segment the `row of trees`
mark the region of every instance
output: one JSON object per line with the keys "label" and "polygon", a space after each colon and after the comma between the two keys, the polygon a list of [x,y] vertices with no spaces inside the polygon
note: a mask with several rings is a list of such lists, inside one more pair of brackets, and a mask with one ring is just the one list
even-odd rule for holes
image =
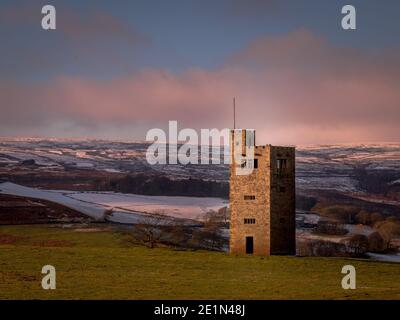
{"label": "row of trees", "polygon": [[346,243],[349,253],[354,256],[361,256],[368,252],[376,252],[381,253],[386,251],[388,247],[388,243],[384,239],[378,232],[374,232],[368,236],[359,234],[353,235]]}
{"label": "row of trees", "polygon": [[[385,220],[388,215],[387,213],[384,215],[379,212],[373,211],[368,211],[359,207],[359,206],[347,204],[327,204],[319,201],[316,205],[314,205],[310,211],[316,212],[327,219],[336,221],[343,224],[360,224],[372,226],[377,222]],[[394,211],[392,214],[396,214]]]}
{"label": "row of trees", "polygon": [[393,240],[400,237],[400,220],[396,217],[392,216],[385,219],[381,214],[375,212],[373,213],[369,213],[361,210],[357,216],[357,220],[362,224],[371,226],[375,231],[368,236],[362,235],[356,235],[352,237],[351,242],[353,243],[353,247],[360,246],[362,250],[374,252],[386,252],[394,249],[393,244]]}
{"label": "row of trees", "polygon": [[224,198],[228,198],[229,190],[229,184],[225,182],[189,178],[187,179],[171,179],[165,176],[152,176],[141,174],[136,175],[127,175],[121,178],[117,178],[105,181],[103,181],[102,189],[125,193],[131,193],[149,195],[178,196],[218,197]]}
{"label": "row of trees", "polygon": [[358,212],[355,217],[357,223],[365,225],[374,226],[375,224],[376,223],[385,220],[384,216],[378,212],[370,212],[363,210],[362,210]]}
{"label": "row of trees", "polygon": [[321,216],[338,222],[339,223],[343,223],[352,224],[356,222],[356,217],[359,211],[359,208],[351,205],[345,205],[341,204],[335,205],[327,205],[323,203],[317,203],[312,209],[312,211],[318,212]]}
{"label": "row of trees", "polygon": [[[395,250],[393,243],[395,239],[400,238],[400,221],[395,217],[389,217],[389,218],[382,220],[376,222],[373,227],[375,231],[368,235],[360,234],[356,234],[349,238],[337,243],[322,240],[306,241],[300,242],[298,245],[298,250],[300,255],[311,256],[354,256],[358,257],[363,256],[366,252],[385,253]],[[333,222],[326,221],[318,225],[314,232],[323,232],[332,235],[342,235],[345,229],[343,229],[340,224]]]}

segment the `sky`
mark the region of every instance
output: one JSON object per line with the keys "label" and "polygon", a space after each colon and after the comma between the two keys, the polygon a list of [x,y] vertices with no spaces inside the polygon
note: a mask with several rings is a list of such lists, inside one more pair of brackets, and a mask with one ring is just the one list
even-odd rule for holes
{"label": "sky", "polygon": [[[400,100],[400,2],[396,0],[217,0],[133,0],[64,0],[54,1],[2,0],[0,6],[0,136],[78,137],[126,140],[144,140],[149,129],[157,128],[167,129],[168,121],[178,121],[179,128],[216,128],[220,129],[232,127],[232,98],[237,97],[237,127],[257,129],[257,144],[320,144],[376,142],[400,142]],[[357,11],[357,30],[341,29],[341,7],[351,3]],[[41,25],[41,7],[51,3],[56,9],[56,30],[42,30]]]}

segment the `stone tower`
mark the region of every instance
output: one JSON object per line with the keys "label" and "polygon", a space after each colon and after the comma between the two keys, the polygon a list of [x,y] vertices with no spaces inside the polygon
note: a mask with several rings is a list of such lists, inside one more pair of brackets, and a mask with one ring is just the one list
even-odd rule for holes
{"label": "stone tower", "polygon": [[[231,153],[230,184],[230,207],[231,211],[230,232],[230,252],[235,254],[278,255],[295,255],[295,147],[261,146],[255,146],[255,130],[236,129],[231,131],[230,147]],[[254,146],[254,160],[245,158],[251,153],[248,148]],[[243,168],[251,168],[250,173],[246,174],[239,174]],[[235,154],[244,157],[240,160],[235,162]]]}

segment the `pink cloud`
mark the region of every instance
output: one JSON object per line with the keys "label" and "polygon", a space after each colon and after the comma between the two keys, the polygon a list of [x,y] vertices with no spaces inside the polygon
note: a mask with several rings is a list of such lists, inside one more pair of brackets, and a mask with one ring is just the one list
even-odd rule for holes
{"label": "pink cloud", "polygon": [[[135,132],[135,138],[145,138],[146,129],[165,126],[168,120],[178,120],[180,127],[208,128],[217,127],[222,128],[232,126],[231,98],[237,95],[238,103],[238,125],[257,129],[258,143],[281,143],[285,144],[400,140],[400,134],[397,129],[400,118],[400,67],[396,60],[396,50],[371,54],[353,49],[338,47],[307,31],[301,30],[281,37],[270,37],[259,39],[231,57],[224,66],[212,71],[192,69],[180,74],[175,74],[162,70],[148,69],[124,78],[104,81],[74,77],[61,77],[55,81],[38,85],[0,83],[0,95],[1,105],[0,134],[8,133],[17,134],[20,127],[36,128],[67,123],[80,132],[89,132],[95,136],[101,136],[105,132]],[[133,129],[141,127],[140,134]]]}

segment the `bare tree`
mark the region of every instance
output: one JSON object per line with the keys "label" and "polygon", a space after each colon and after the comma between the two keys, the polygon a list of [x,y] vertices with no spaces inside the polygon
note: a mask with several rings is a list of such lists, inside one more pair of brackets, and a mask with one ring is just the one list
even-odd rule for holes
{"label": "bare tree", "polygon": [[224,240],[222,236],[221,235],[221,230],[218,224],[210,223],[206,223],[203,230],[203,235],[205,239],[205,242],[208,243],[208,247],[214,250],[220,250],[224,244]]}
{"label": "bare tree", "polygon": [[225,226],[229,223],[230,219],[230,211],[228,207],[223,207],[215,211],[216,210],[211,210],[206,213],[205,218],[206,223],[211,223],[220,225],[221,227]]}
{"label": "bare tree", "polygon": [[140,242],[143,243],[150,248],[154,248],[155,246],[159,244],[168,237],[168,230],[171,225],[171,221],[166,217],[160,216],[162,215],[149,215],[145,216],[141,219],[140,223],[134,225],[132,230],[132,234],[135,239]]}
{"label": "bare tree", "polygon": [[225,224],[222,222],[218,213],[214,211],[210,211],[207,215],[207,219],[204,223],[202,227],[197,229],[194,231],[190,242],[193,247],[209,249],[214,250],[221,250],[226,243],[226,239],[222,235],[221,231]]}
{"label": "bare tree", "polygon": [[230,222],[230,209],[227,207],[223,207],[218,210],[218,214],[220,218],[222,223],[227,224]]}
{"label": "bare tree", "polygon": [[190,237],[190,235],[183,221],[161,214],[147,214],[140,219],[140,223],[134,225],[131,234],[132,238],[138,242],[142,243],[151,248],[153,248],[161,244],[170,246],[183,247],[187,247],[187,242]]}

